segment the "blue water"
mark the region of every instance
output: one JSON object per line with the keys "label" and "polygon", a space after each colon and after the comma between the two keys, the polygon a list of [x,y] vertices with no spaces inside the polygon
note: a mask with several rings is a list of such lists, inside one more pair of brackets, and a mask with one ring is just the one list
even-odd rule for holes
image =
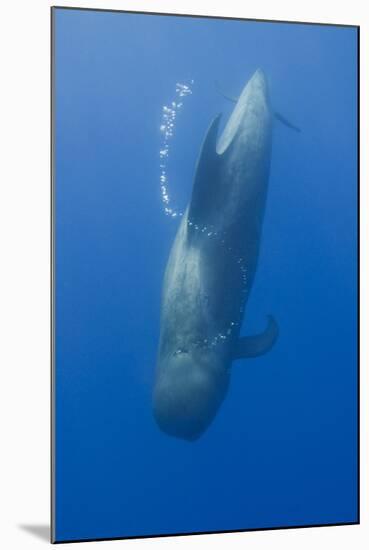
{"label": "blue water", "polygon": [[[55,9],[55,181],[56,273],[56,540],[65,540],[351,522],[357,521],[357,167],[357,31],[353,28],[157,16]],[[251,335],[263,329],[270,312],[279,320],[279,341],[268,355],[233,363],[230,390],[212,426],[195,443],[172,438],[160,432],[152,416],[151,397],[158,343],[161,284],[168,255],[179,221],[164,214],[159,177],[162,107],[175,98],[175,83],[195,81],[178,117],[167,163],[171,201],[181,211],[189,200],[198,151],[210,121],[220,111],[227,117],[234,106],[217,91],[216,80],[225,94],[237,96],[258,66],[267,73],[273,107],[303,130],[299,134],[275,123],[272,161],[259,264],[241,332]]]}

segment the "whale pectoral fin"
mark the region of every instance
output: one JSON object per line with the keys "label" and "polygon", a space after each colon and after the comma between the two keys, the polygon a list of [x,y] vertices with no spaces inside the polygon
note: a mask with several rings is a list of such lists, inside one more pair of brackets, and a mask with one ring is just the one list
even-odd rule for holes
{"label": "whale pectoral fin", "polygon": [[201,151],[197,163],[196,172],[188,215],[188,219],[194,227],[195,225],[202,226],[207,224],[209,215],[211,215],[212,206],[217,192],[218,168],[219,168],[220,158],[216,151],[217,134],[221,115],[217,115],[211,123],[203,143]]}
{"label": "whale pectoral fin", "polygon": [[278,112],[274,112],[274,115],[276,119],[287,127],[299,133],[301,132],[301,129],[293,124]]}
{"label": "whale pectoral fin", "polygon": [[266,353],[271,349],[277,339],[279,330],[277,323],[273,316],[268,316],[268,327],[260,334],[252,336],[241,337],[236,344],[233,359],[249,358],[258,356]]}
{"label": "whale pectoral fin", "polygon": [[215,81],[215,85],[218,92],[223,97],[227,100],[232,102],[236,104],[239,98],[238,97],[234,97],[224,93],[221,89],[219,85],[218,81]]}

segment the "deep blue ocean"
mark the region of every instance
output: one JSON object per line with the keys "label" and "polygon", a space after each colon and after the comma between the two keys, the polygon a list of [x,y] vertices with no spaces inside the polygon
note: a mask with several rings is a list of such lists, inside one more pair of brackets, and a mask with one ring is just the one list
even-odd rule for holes
{"label": "deep blue ocean", "polygon": [[[54,13],[55,65],[55,469],[56,540],[85,539],[357,522],[357,32],[356,28],[56,9]],[[268,313],[277,318],[280,332],[275,348],[261,357],[233,362],[230,389],[211,427],[193,443],[162,434],[154,420],[151,402],[159,334],[160,303],[163,274],[179,220],[164,213],[160,176],[163,107],[178,101],[177,83],[190,87],[177,116],[166,164],[169,197],[176,209],[183,211],[190,197],[198,153],[210,122],[217,113],[223,113],[222,127],[234,106],[223,95],[237,96],[259,66],[267,75],[273,108],[302,129],[299,134],[276,122],[274,126],[272,159],[259,262],[241,334],[253,334],[264,329]]]}

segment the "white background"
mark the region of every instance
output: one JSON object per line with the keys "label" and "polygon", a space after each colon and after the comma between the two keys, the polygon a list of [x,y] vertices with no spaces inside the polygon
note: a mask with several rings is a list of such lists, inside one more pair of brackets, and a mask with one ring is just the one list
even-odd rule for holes
{"label": "white background", "polygon": [[[45,548],[49,519],[49,234],[50,223],[49,136],[49,17],[50,0],[10,0],[1,4],[0,19],[0,343],[0,546],[6,550]],[[368,293],[365,281],[369,281],[367,238],[369,231],[368,214],[368,84],[369,18],[364,0],[336,1],[257,0],[253,2],[232,0],[201,0],[81,1],[74,3],[58,0],[60,5],[235,16],[240,17],[361,24],[361,111],[362,115],[361,138],[361,227],[362,239],[361,262],[362,340],[361,381],[362,404],[361,459],[361,526],[317,528],[220,535],[89,543],[102,549],[110,547],[142,548],[219,548],[225,545],[235,550],[247,547],[254,549],[317,549],[329,547],[363,549],[369,532],[368,484],[368,398],[365,390],[368,386],[368,338],[364,338],[368,325]]]}

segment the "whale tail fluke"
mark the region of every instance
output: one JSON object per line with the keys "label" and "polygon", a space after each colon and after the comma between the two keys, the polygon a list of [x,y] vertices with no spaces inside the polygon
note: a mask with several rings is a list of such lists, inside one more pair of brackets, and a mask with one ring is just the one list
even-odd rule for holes
{"label": "whale tail fluke", "polygon": [[262,333],[252,336],[241,337],[237,342],[234,354],[234,359],[250,358],[259,356],[265,354],[272,348],[278,337],[279,330],[278,325],[274,317],[270,315],[268,318],[268,324],[266,328]]}

